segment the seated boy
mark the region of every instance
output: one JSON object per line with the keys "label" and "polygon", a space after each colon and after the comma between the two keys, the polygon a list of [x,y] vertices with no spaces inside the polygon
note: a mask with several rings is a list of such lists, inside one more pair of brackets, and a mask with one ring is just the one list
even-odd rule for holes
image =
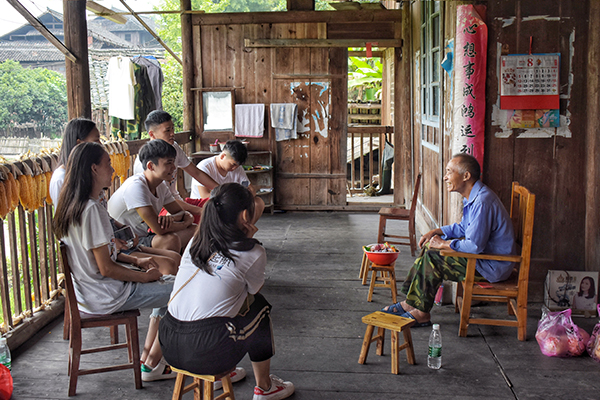
{"label": "seated boy", "polygon": [[[198,223],[201,212],[202,201],[191,201],[191,199],[183,199],[177,190],[176,185],[177,168],[181,168],[196,180],[201,182],[211,189],[217,186],[217,183],[209,176],[205,172],[201,171],[190,161],[185,153],[174,139],[174,124],[170,114],[161,110],[155,110],[148,115],[145,124],[147,130],[151,140],[161,139],[172,145],[176,151],[176,155],[174,163],[175,167],[171,177],[165,180],[168,187],[170,188],[173,198],[182,209],[193,214],[195,218],[195,222]],[[134,174],[138,174],[143,172],[144,168],[138,157],[134,163]]]}
{"label": "seated boy", "polygon": [[[140,238],[140,244],[151,247],[172,250],[180,254],[194,234],[196,226],[193,222],[193,215],[183,210],[174,199],[168,186],[164,181],[169,179],[176,168],[174,162],[177,153],[174,147],[163,140],[153,140],[148,142],[140,149],[138,157],[144,168],[143,172],[129,177],[111,197],[108,202],[108,210],[111,216],[121,223],[131,226],[134,231]],[[159,216],[159,212],[164,207],[171,215]]]}
{"label": "seated boy", "polygon": [[[242,166],[246,160],[248,155],[246,146],[240,140],[229,140],[226,143],[222,152],[216,156],[205,159],[197,164],[197,168],[205,173],[209,176],[219,185],[226,183],[238,183],[246,187],[254,194],[255,206],[255,212],[251,223],[255,223],[263,213],[265,205],[263,200],[257,196]],[[211,189],[195,179],[192,181],[191,196],[192,199],[205,199],[209,198]]]}

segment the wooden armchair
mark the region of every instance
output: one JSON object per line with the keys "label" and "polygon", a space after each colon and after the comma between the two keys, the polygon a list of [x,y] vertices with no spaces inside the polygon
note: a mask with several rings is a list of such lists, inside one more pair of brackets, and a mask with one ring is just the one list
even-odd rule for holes
{"label": "wooden armchair", "polygon": [[[515,230],[515,239],[521,249],[520,255],[509,256],[505,255],[475,254],[443,250],[440,255],[467,258],[468,262],[465,280],[459,283],[457,293],[455,305],[457,313],[460,309],[461,318],[458,336],[465,337],[469,324],[477,324],[503,326],[514,326],[518,328],[518,339],[522,341],[526,340],[527,306],[529,274],[535,203],[535,195],[517,182],[513,182],[510,214]],[[477,285],[474,280],[477,259],[508,261],[520,263],[508,280],[490,284],[483,288]],[[516,319],[502,319],[472,318],[470,314],[472,301],[483,301],[506,302],[509,315],[514,315]]]}
{"label": "wooden armchair", "polygon": [[[78,376],[104,372],[133,369],[136,390],[142,387],[137,318],[140,314],[138,309],[120,312],[112,314],[88,316],[84,317],[80,314],[71,275],[71,271],[68,261],[66,244],[60,242],[61,261],[65,278],[65,283],[67,295],[67,300],[65,313],[69,313],[69,364],[68,368],[69,378],[68,396],[74,396],[76,392]],[[111,327],[111,334],[119,325],[124,325],[127,338],[127,342],[122,344],[116,343],[109,345],[85,349],[82,348],[82,330],[86,328],[103,327]],[[117,365],[87,369],[80,369],[80,361],[81,355],[107,351],[117,349],[128,349],[128,363]]]}

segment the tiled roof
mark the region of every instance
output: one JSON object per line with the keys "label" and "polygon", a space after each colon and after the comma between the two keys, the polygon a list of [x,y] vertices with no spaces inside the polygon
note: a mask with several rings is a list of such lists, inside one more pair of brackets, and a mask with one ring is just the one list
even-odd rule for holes
{"label": "tiled roof", "polygon": [[47,62],[64,61],[65,57],[61,52],[48,42],[13,41],[8,42],[0,42],[0,63],[10,59],[19,62]]}

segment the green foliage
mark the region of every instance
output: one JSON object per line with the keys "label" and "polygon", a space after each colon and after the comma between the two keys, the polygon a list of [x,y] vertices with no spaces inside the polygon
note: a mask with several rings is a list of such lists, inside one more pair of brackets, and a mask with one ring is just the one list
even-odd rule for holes
{"label": "green foliage", "polygon": [[382,77],[383,66],[380,59],[376,58],[349,57],[349,75],[348,86],[350,93],[354,93],[357,98],[354,100],[365,100],[362,95],[365,89],[375,89],[377,98],[381,99]]}
{"label": "green foliage", "polygon": [[48,135],[59,133],[63,126],[67,121],[67,104],[66,81],[63,75],[57,72],[41,68],[30,69],[24,68],[17,62],[9,60],[0,64],[0,128],[7,129],[23,123],[34,123]]}
{"label": "green foliage", "polygon": [[172,57],[168,55],[165,63],[162,64],[162,68],[164,76],[163,91],[162,95],[163,109],[168,112],[172,116],[175,127],[175,131],[181,131],[183,127],[182,123],[183,113],[183,77],[182,66]]}

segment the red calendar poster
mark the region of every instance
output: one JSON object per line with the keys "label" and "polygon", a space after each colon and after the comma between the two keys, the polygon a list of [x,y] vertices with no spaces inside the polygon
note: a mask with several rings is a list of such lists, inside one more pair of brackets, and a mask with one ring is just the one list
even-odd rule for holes
{"label": "red calendar poster", "polygon": [[560,54],[555,53],[551,54],[509,55],[501,56],[500,99],[500,108],[521,110],[528,109],[559,109],[559,76]]}

